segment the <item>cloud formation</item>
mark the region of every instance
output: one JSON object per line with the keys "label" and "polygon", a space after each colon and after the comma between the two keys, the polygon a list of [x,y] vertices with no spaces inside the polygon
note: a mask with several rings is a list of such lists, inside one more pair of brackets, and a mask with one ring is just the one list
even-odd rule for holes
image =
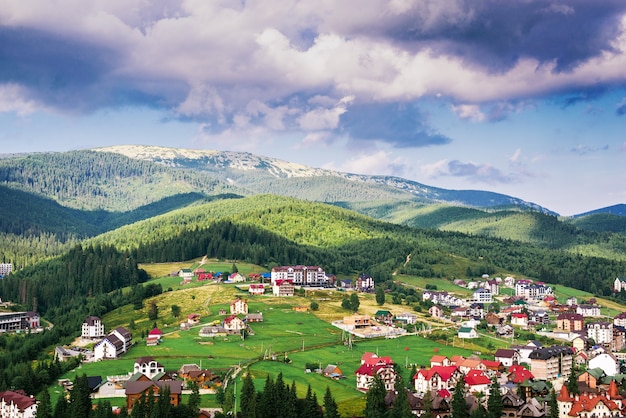
{"label": "cloud formation", "polygon": [[[347,135],[359,140],[382,141],[399,148],[448,144],[452,140],[431,126],[419,103],[435,96],[447,100],[458,117],[480,122],[502,121],[515,111],[518,102],[535,97],[566,95],[566,106],[626,82],[626,3],[620,0],[574,0],[564,3],[547,0],[502,2],[495,0],[405,0],[357,2],[274,0],[271,7],[257,0],[243,2],[186,0],[172,1],[113,0],[84,3],[70,0],[34,4],[20,0],[5,0],[0,11],[0,54],[4,61],[0,73],[0,111],[24,114],[40,108],[68,113],[89,113],[98,109],[131,105],[161,109],[171,117],[205,122],[214,133],[247,131],[254,127],[269,131],[294,131],[307,138]],[[618,106],[617,115],[624,115],[624,105]]]}

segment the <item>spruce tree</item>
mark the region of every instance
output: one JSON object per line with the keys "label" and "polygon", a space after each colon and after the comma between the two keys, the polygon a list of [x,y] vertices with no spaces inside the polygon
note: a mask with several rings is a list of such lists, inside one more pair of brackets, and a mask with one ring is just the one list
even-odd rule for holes
{"label": "spruce tree", "polygon": [[410,406],[408,401],[408,397],[407,390],[402,383],[401,375],[398,375],[395,384],[396,398],[393,407],[389,414],[390,418],[411,418],[412,414]]}
{"label": "spruce tree", "polygon": [[159,392],[157,401],[153,409],[151,418],[172,418],[172,406],[170,400],[171,391],[169,385],[164,385]]}
{"label": "spruce tree", "polygon": [[190,381],[187,386],[191,389],[191,393],[188,400],[187,406],[191,414],[195,416],[199,415],[200,403],[201,401],[199,391],[199,385],[194,381]]}
{"label": "spruce tree", "polygon": [[413,364],[411,368],[410,374],[410,378],[407,381],[407,385],[406,385],[408,389],[413,390],[415,386],[415,377],[417,373],[417,368],[415,364]]}
{"label": "spruce tree", "polygon": [[464,379],[460,378],[455,387],[455,391],[452,399],[451,406],[452,411],[451,416],[453,418],[469,418],[469,411],[468,413],[465,397],[465,388]]}
{"label": "spruce tree", "polygon": [[338,408],[337,404],[335,400],[332,396],[329,386],[327,386],[324,398],[323,397],[324,418],[339,418]]}
{"label": "spruce tree", "polygon": [[548,418],[559,418],[559,407],[555,390],[552,388],[550,392],[550,396],[548,402],[549,409],[549,413]]}
{"label": "spruce tree", "polygon": [[256,392],[252,378],[249,371],[243,379],[243,385],[240,396],[240,406],[241,414],[243,418],[256,418]]}
{"label": "spruce tree", "polygon": [[577,378],[576,372],[575,372],[574,368],[572,368],[566,384],[567,389],[570,395],[575,395],[580,394]]}
{"label": "spruce tree", "polygon": [[385,302],[385,293],[383,288],[381,287],[383,286],[378,286],[376,289],[375,297],[376,303],[380,306],[382,306]]}
{"label": "spruce tree", "polygon": [[84,374],[81,376],[77,376],[70,392],[69,407],[70,416],[75,417],[88,418],[92,410],[92,405],[90,395],[90,391],[86,375]]}
{"label": "spruce tree", "polygon": [[377,374],[373,380],[372,384],[371,384],[366,396],[366,406],[364,412],[364,418],[384,418],[387,410],[385,402],[386,391],[383,382]]}
{"label": "spruce tree", "polygon": [[40,396],[39,402],[36,413],[35,418],[52,418],[52,407],[51,402],[50,395],[47,389],[45,387]]}
{"label": "spruce tree", "polygon": [[421,418],[434,418],[433,405],[433,401],[432,394],[430,390],[427,390],[422,399],[422,413],[420,417]]}
{"label": "spruce tree", "polygon": [[269,374],[266,379],[264,388],[257,413],[257,418],[275,418],[276,414],[275,405],[274,382]]}
{"label": "spruce tree", "polygon": [[70,414],[69,408],[69,404],[65,397],[63,396],[58,399],[54,409],[54,418],[72,418]]}
{"label": "spruce tree", "polygon": [[487,402],[488,418],[500,418],[502,413],[503,407],[502,396],[500,390],[500,385],[494,377],[490,389],[489,397]]}

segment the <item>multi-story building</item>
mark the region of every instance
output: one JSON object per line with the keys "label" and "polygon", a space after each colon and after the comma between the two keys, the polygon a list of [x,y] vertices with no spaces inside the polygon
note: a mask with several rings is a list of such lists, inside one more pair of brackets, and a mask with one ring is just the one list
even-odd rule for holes
{"label": "multi-story building", "polygon": [[584,327],[584,316],[580,314],[576,313],[562,313],[557,316],[556,329],[570,332],[575,331],[582,331]]}
{"label": "multi-story building", "polygon": [[159,374],[164,372],[164,366],[156,361],[152,356],[139,357],[135,362],[133,371],[136,375],[136,373],[141,373],[147,377],[152,379]]}
{"label": "multi-story building", "polygon": [[529,357],[531,365],[531,371],[536,379],[551,381],[560,377],[567,378],[570,374],[573,362],[573,352],[571,347],[563,346],[551,346],[537,349],[530,353]]}
{"label": "multi-story building", "polygon": [[34,418],[36,415],[38,403],[34,397],[25,395],[26,394],[10,391],[6,391],[4,392],[0,392],[0,417],[15,418]]}
{"label": "multi-story building", "polygon": [[585,305],[578,305],[576,309],[576,313],[583,315],[585,317],[598,317],[601,315],[600,306],[598,305],[593,305],[587,304]]}
{"label": "multi-story building", "polygon": [[379,357],[376,354],[367,352],[363,354],[361,361],[361,365],[355,373],[356,377],[356,389],[363,392],[368,391],[373,381],[375,376],[379,376],[385,387],[386,391],[393,391],[395,387],[396,375],[394,368],[394,363],[389,356]]}
{"label": "multi-story building", "polygon": [[83,321],[82,326],[81,337],[85,339],[102,338],[106,335],[104,325],[99,317],[95,316],[89,316]]}
{"label": "multi-story building", "polygon": [[246,300],[243,300],[239,298],[236,298],[230,305],[230,312],[232,315],[247,314],[248,314],[248,305]]}
{"label": "multi-story building", "polygon": [[17,331],[22,331],[28,329],[36,329],[40,327],[40,318],[38,314],[34,312],[4,312],[0,314],[0,331],[6,332]]}
{"label": "multi-story building", "polygon": [[277,279],[273,284],[272,288],[274,296],[294,296],[294,285],[292,279]]}
{"label": "multi-story building", "polygon": [[587,338],[590,338],[594,340],[596,344],[605,346],[610,347],[613,341],[613,324],[609,322],[603,321],[598,322],[590,323],[586,325],[587,331]]}
{"label": "multi-story building", "polygon": [[271,282],[272,286],[277,280],[291,280],[294,285],[309,286],[322,286],[328,283],[328,279],[324,270],[318,266],[304,266],[299,265],[295,266],[280,266],[272,268],[271,273]]}
{"label": "multi-story building", "polygon": [[620,313],[614,317],[613,322],[613,324],[617,326],[626,327],[626,312],[622,312]]}
{"label": "multi-story building", "polygon": [[374,289],[375,283],[373,277],[369,275],[365,274],[361,274],[356,280],[355,282],[355,286],[354,286],[356,290],[365,292]]}
{"label": "multi-story building", "polygon": [[3,277],[11,273],[13,269],[13,267],[11,263],[0,263],[0,277]]}

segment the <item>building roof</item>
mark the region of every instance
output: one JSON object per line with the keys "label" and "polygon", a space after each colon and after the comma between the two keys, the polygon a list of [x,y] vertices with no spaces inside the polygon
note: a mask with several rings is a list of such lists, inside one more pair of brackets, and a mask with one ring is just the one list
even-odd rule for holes
{"label": "building roof", "polygon": [[142,380],[136,381],[128,381],[126,385],[126,395],[133,395],[140,394],[146,391],[151,387],[157,387],[161,390],[166,387],[169,387],[170,393],[173,394],[182,394],[182,381],[176,381],[170,380],[166,381]]}
{"label": "building roof", "polygon": [[36,403],[36,398],[25,395],[22,391],[17,392],[13,391],[6,391],[4,392],[0,392],[0,399],[2,399],[7,403],[13,403],[22,412],[28,408]]}
{"label": "building roof", "polygon": [[529,359],[546,360],[557,356],[564,355],[573,355],[572,347],[562,346],[550,346],[552,347],[539,348],[533,351],[529,355]]}
{"label": "building roof", "polygon": [[471,386],[482,385],[487,385],[491,384],[491,380],[480,371],[478,370],[470,370],[466,375],[464,379],[467,384]]}
{"label": "building roof", "polygon": [[513,358],[516,354],[517,356],[517,352],[516,350],[506,349],[499,349],[495,352],[494,357],[497,358]]}
{"label": "building roof", "polygon": [[93,326],[97,323],[95,322],[101,322],[100,318],[96,316],[88,316],[83,322],[83,324],[87,324],[89,326]]}

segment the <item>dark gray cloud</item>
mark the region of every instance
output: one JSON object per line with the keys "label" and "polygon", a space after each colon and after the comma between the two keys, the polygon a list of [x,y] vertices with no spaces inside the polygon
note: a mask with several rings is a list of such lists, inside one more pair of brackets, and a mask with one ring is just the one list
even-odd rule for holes
{"label": "dark gray cloud", "polygon": [[437,53],[449,54],[462,57],[465,62],[495,72],[503,71],[511,67],[522,58],[533,58],[542,63],[556,62],[556,71],[569,71],[580,63],[603,52],[613,50],[611,43],[620,31],[620,18],[626,10],[626,2],[619,0],[600,0],[596,1],[576,0],[559,3],[551,0],[524,1],[476,0],[462,0],[454,2],[423,2],[429,6],[420,6],[394,19],[381,21],[380,35],[392,37],[406,48],[421,49],[428,45]]}
{"label": "dark gray cloud", "polygon": [[435,145],[444,145],[453,141],[448,137],[441,134],[428,125],[427,117],[414,105],[410,104],[362,104],[349,107],[347,112],[340,116],[339,129],[348,134],[351,138],[363,140],[379,140],[390,144],[397,148],[414,147],[421,147]]}

